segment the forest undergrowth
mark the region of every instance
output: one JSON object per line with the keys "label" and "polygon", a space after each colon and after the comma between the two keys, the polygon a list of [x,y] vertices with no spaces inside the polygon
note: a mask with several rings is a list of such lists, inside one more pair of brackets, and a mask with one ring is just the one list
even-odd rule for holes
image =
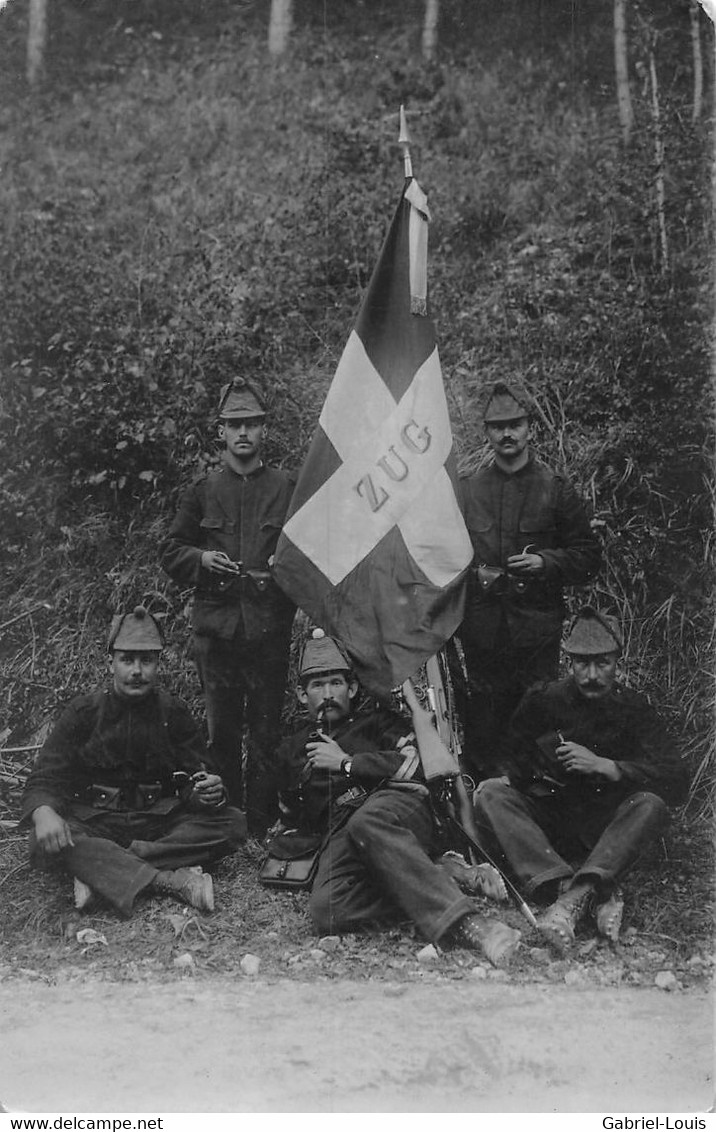
{"label": "forest undergrowth", "polygon": [[[670,263],[659,260],[649,102],[635,90],[638,128],[628,151],[621,145],[612,98],[595,78],[595,61],[611,59],[610,25],[597,17],[537,46],[512,28],[503,41],[497,15],[483,43],[447,28],[442,56],[426,64],[413,49],[414,30],[398,6],[380,5],[380,20],[363,28],[360,4],[345,27],[317,22],[295,31],[289,59],[268,65],[256,12],[203,2],[196,10],[177,0],[172,21],[163,7],[136,0],[132,21],[96,6],[99,48],[54,71],[46,90],[30,95],[15,82],[3,104],[0,149],[4,337],[1,348],[0,591],[0,894],[9,910],[2,923],[4,973],[24,969],[54,978],[63,966],[121,977],[123,954],[133,970],[178,976],[172,960],[186,943],[198,970],[234,970],[241,952],[264,945],[268,973],[341,972],[359,947],[366,974],[422,973],[412,941],[400,955],[396,933],[327,946],[327,957],[314,959],[304,903],[260,892],[253,871],[258,848],[219,869],[220,916],[176,924],[152,901],[129,926],[101,912],[91,923],[110,935],[108,946],[80,955],[66,886],[28,871],[15,822],[23,780],[53,718],[70,697],[106,679],[105,635],[112,611],[142,602],[164,623],[164,681],[202,717],[204,708],[190,654],[188,600],[158,571],[157,550],[184,484],[218,459],[213,412],[221,383],[239,372],[259,381],[270,400],[269,462],[298,469],[402,185],[396,111],[403,101],[408,111],[416,172],[431,198],[430,294],[460,466],[466,472],[487,458],[475,404],[485,382],[518,375],[532,387],[538,404],[535,450],[570,477],[587,500],[604,547],[605,566],[592,587],[569,596],[571,608],[588,599],[620,617],[626,639],[621,678],[647,692],[679,741],[691,780],[690,798],[653,862],[630,879],[632,943],[616,955],[602,944],[581,954],[586,979],[647,981],[666,968],[686,987],[708,971],[712,868],[710,842],[714,765],[712,464],[710,342],[712,220],[706,150],[710,122],[690,123],[679,37],[660,41]],[[4,14],[5,86],[22,42],[22,14],[12,6]],[[566,971],[540,955],[530,961],[526,942],[515,977],[562,979]],[[60,4],[66,24],[54,50],[71,52],[80,13]],[[440,971],[459,978],[471,969],[465,953],[444,957]],[[285,720],[296,712],[289,688]]]}

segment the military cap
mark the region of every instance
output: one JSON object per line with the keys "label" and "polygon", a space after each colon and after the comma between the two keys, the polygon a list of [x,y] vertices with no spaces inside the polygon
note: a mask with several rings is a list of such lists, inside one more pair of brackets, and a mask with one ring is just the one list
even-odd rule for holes
{"label": "military cap", "polygon": [[343,671],[348,672],[352,671],[352,666],[342,648],[334,638],[325,635],[323,629],[313,629],[312,638],[307,641],[302,654],[299,669],[299,677],[303,679],[325,672]]}
{"label": "military cap", "polygon": [[136,606],[132,612],[117,615],[113,617],[108,640],[108,651],[118,650],[127,651],[160,651],[163,647],[162,637],[158,624],[149,612],[143,606]]}
{"label": "military cap", "polygon": [[531,396],[523,385],[516,381],[507,382],[499,380],[488,387],[482,399],[482,416],[484,423],[496,420],[508,420],[531,415],[534,408],[534,403]]}
{"label": "military cap", "polygon": [[571,625],[564,647],[565,652],[571,655],[601,655],[615,652],[620,654],[622,650],[622,639],[617,618],[601,613],[588,604],[578,611]]}
{"label": "military cap", "polygon": [[219,400],[218,415],[221,420],[264,417],[266,413],[266,408],[264,400],[256,388],[250,383],[242,378],[237,378],[233,381],[222,386]]}

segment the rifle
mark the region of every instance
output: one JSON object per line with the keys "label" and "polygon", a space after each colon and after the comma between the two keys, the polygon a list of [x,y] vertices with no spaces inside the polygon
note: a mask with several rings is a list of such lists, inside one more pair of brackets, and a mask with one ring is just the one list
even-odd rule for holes
{"label": "rifle", "polygon": [[403,696],[412,716],[416,739],[425,778],[434,800],[449,827],[466,847],[469,858],[474,864],[481,860],[496,870],[516,906],[533,928],[537,926],[534,915],[515,886],[502,872],[491,857],[479,843],[472,804],[460,772],[459,759],[461,748],[457,730],[453,722],[454,712],[448,683],[444,654],[437,654],[426,662],[427,696],[434,718],[420,705],[412,681],[407,680],[403,686]]}

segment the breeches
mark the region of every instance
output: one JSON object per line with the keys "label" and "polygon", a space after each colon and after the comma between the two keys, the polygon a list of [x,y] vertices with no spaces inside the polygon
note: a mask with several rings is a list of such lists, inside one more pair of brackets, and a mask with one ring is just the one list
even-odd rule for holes
{"label": "breeches", "polygon": [[56,862],[108,900],[123,916],[130,916],[135,896],[153,882],[159,870],[209,864],[233,852],[246,837],[245,815],[228,806],[217,812],[202,813],[175,811],[167,815],[133,812],[124,813],[102,812],[84,820],[68,817],[74,844],[55,855],[48,856],[39,851],[31,833],[29,846],[32,863],[44,868]]}
{"label": "breeches", "polygon": [[596,880],[600,890],[609,893],[618,877],[633,864],[663,829],[668,817],[666,805],[657,795],[644,791],[635,792],[617,804],[606,804],[597,798],[579,805],[555,795],[532,797],[496,780],[485,782],[475,798],[475,811],[480,835],[493,850],[504,857],[510,870],[526,894],[531,895],[544,883],[566,877],[579,876]]}
{"label": "breeches", "polygon": [[[194,635],[194,651],[205,699],[210,746],[216,763],[233,804],[247,809],[250,829],[257,834],[262,833],[278,814],[275,754],[278,744],[288,665],[289,639],[283,635],[252,643]],[[246,783],[242,771],[242,736],[245,724],[247,729]]]}
{"label": "breeches", "polygon": [[310,911],[317,931],[322,934],[354,930],[364,923],[408,918],[414,922],[429,940],[435,941],[466,914],[474,910],[471,900],[461,893],[455,882],[432,861],[433,820],[429,802],[422,794],[387,788],[373,793],[350,819],[330,837],[322,853],[310,900]]}
{"label": "breeches", "polygon": [[496,773],[500,755],[511,717],[527,688],[538,681],[555,678],[558,670],[559,652],[559,636],[527,649],[514,647],[505,635],[501,635],[492,650],[481,649],[468,640],[463,642],[468,681],[464,715],[465,736],[463,757],[465,768],[478,781]]}

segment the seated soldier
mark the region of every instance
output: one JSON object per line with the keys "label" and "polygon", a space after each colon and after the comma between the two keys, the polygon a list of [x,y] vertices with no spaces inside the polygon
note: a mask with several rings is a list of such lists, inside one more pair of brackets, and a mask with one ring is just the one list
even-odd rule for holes
{"label": "seated soldier", "polygon": [[75,698],[63,712],[39,754],[25,788],[21,822],[31,826],[30,845],[31,862],[42,867],[58,861],[75,879],[75,904],[81,910],[96,893],[107,899],[123,916],[130,916],[135,898],[144,891],[164,891],[203,911],[213,911],[213,881],[201,868],[234,851],[247,835],[244,814],[227,806],[222,780],[207,769],[206,751],[198,728],[185,705],[156,687],[162,639],[157,624],[146,610],[140,607],[114,618],[110,634],[112,686]]}
{"label": "seated soldier", "polygon": [[480,837],[499,856],[500,851],[527,897],[550,905],[537,920],[541,931],[558,953],[565,954],[574,941],[576,925],[590,907],[599,933],[617,942],[624,904],[616,882],[663,830],[667,817],[667,804],[682,800],[685,774],[674,745],[646,698],[616,682],[616,669],[622,646],[617,620],[586,606],[578,613],[564,646],[572,670],[566,678],[537,685],[526,693],[513,716],[508,741],[507,775],[482,782],[474,799]]}
{"label": "seated soldier", "polygon": [[400,918],[412,920],[428,940],[442,945],[447,942],[482,952],[494,964],[504,963],[516,949],[521,934],[500,921],[475,914],[475,902],[462,893],[455,880],[430,857],[435,851],[435,821],[411,725],[396,713],[381,709],[353,710],[359,687],[346,657],[335,639],[324,636],[308,641],[300,662],[298,696],[311,720],[279,749],[279,783],[285,822],[304,832],[326,834],[310,899],[310,911],[318,933],[351,932],[371,922]]}

